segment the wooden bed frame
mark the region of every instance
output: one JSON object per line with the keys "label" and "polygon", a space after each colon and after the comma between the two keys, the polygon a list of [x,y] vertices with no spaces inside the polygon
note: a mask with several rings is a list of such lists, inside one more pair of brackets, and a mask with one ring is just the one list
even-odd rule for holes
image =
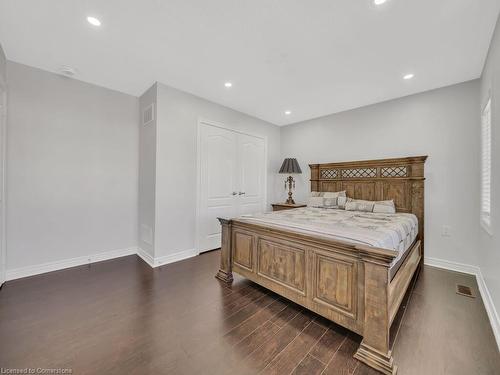
{"label": "wooden bed frame", "polygon": [[390,328],[413,276],[423,262],[424,226],[424,164],[427,156],[311,165],[311,190],[324,192],[346,190],[348,197],[370,200],[394,200],[398,212],[410,212],[418,217],[419,233],[404,261],[391,280],[389,267],[398,252],[361,245],[357,245],[308,234],[300,234],[284,229],[278,229],[232,219],[219,219],[222,225],[221,263],[217,278],[228,283],[232,282],[233,271],[320,315],[364,337],[355,355],[357,359],[385,374],[396,374],[397,368],[393,362],[392,351],[390,347]]}

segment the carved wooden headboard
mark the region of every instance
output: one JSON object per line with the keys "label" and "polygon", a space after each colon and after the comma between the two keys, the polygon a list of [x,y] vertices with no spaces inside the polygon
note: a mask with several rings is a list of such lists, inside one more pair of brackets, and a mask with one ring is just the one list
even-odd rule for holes
{"label": "carved wooden headboard", "polygon": [[318,164],[311,164],[311,191],[332,192],[346,190],[347,196],[357,199],[374,200],[394,200],[397,212],[408,212],[416,215],[419,222],[419,238],[423,245],[424,223],[424,166],[427,156],[413,157],[332,163]]}

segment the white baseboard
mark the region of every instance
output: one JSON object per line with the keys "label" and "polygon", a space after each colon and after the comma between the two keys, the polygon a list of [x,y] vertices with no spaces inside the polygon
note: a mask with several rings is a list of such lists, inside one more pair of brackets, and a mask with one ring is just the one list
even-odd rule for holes
{"label": "white baseboard", "polygon": [[37,275],[83,265],[136,254],[148,264],[152,268],[179,261],[198,255],[198,252],[194,249],[179,252],[161,257],[154,258],[147,252],[140,248],[132,247],[133,248],[120,249],[79,257],[51,262],[8,270],[6,272],[6,281]]}
{"label": "white baseboard", "polygon": [[143,249],[139,248],[137,254],[149,265],[153,268],[172,263],[193,257],[199,254],[195,249],[191,249],[160,257],[153,258],[150,254],[144,251]]}
{"label": "white baseboard", "polygon": [[153,268],[155,267],[154,262],[154,258],[148,253],[144,250],[139,247],[137,250],[137,255],[143,260],[151,267]]}
{"label": "white baseboard", "polygon": [[492,298],[480,269],[479,268],[479,272],[476,276],[477,281],[479,289],[486,311],[492,327],[499,351],[500,351],[500,319]]}
{"label": "white baseboard", "polygon": [[500,351],[500,319],[491,296],[488,289],[483,276],[479,267],[435,258],[424,258],[424,264],[435,267],[469,274],[475,275],[479,290],[492,328],[499,351]]}
{"label": "white baseboard", "polygon": [[134,247],[132,248],[120,249],[79,257],[35,265],[7,270],[6,273],[6,281],[22,278],[73,267],[121,257],[136,254],[138,249]]}
{"label": "white baseboard", "polygon": [[172,254],[171,254],[164,256],[155,258],[155,263],[154,261],[155,267],[156,267],[167,264],[172,263],[193,257],[198,255],[198,253],[196,249],[188,249],[190,250],[186,250]]}
{"label": "white baseboard", "polygon": [[428,265],[433,267],[445,269],[468,274],[477,275],[480,270],[479,267],[461,263],[444,260],[442,259],[425,257],[424,262],[425,265]]}

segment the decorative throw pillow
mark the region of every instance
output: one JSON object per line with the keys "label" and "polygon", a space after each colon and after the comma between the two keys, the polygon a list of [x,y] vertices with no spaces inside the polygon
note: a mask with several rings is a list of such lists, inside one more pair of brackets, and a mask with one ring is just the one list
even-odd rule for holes
{"label": "decorative throw pillow", "polygon": [[375,202],[373,209],[374,214],[375,213],[387,213],[392,214],[396,213],[395,205],[393,200],[389,200],[385,201],[379,201]]}
{"label": "decorative throw pillow", "polygon": [[375,203],[374,201],[357,200],[353,200],[351,201],[346,203],[345,208],[346,211],[356,211],[369,212],[373,212],[373,210]]}
{"label": "decorative throw pillow", "polygon": [[340,196],[346,196],[346,191],[332,192],[322,192],[312,191],[310,195],[312,197],[319,197],[332,198],[336,198]]}
{"label": "decorative throw pillow", "polygon": [[352,198],[349,198],[345,196],[340,196],[337,198],[337,202],[338,208],[343,209],[345,209],[346,205],[347,202],[351,202],[352,200]]}
{"label": "decorative throw pillow", "polygon": [[346,191],[344,190],[345,191],[333,192],[325,192],[321,193],[323,197],[328,198],[337,198],[341,196],[346,196]]}
{"label": "decorative throw pillow", "polygon": [[[313,207],[336,208],[338,208],[338,198],[346,196],[346,191],[332,192],[320,192],[312,191],[308,202],[308,206]],[[316,198],[321,198],[321,204],[319,199]]]}
{"label": "decorative throw pillow", "polygon": [[333,198],[327,197],[323,197],[323,203],[325,208],[337,208],[338,206],[338,199],[337,197]]}
{"label": "decorative throw pillow", "polygon": [[322,197],[317,197],[311,196],[308,201],[307,206],[312,207],[323,207],[324,205],[323,200],[324,202],[324,198]]}

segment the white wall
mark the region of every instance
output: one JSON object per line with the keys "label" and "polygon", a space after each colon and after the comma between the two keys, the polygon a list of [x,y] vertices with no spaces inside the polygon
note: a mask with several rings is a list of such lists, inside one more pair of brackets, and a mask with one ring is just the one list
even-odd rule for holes
{"label": "white wall", "polygon": [[[426,165],[425,229],[426,257],[440,258],[473,265],[477,264],[479,231],[477,218],[478,214],[479,165],[478,102],[479,81],[469,82],[423,93],[283,127],[281,133],[281,157],[297,157],[304,173],[300,177],[296,193],[297,201],[304,202],[310,189],[308,163],[316,163],[423,155],[429,155]],[[451,237],[441,237],[442,225],[451,225]]]}
{"label": "white wall", "polygon": [[[140,115],[138,120],[140,137],[139,154],[139,197],[138,220],[139,226],[138,230],[139,236],[139,247],[152,257],[154,256],[155,213],[156,215],[155,206],[156,202],[155,198],[156,186],[156,153],[157,131],[157,112],[156,108],[157,96],[157,85],[155,84],[139,98],[140,106]],[[142,119],[143,111],[153,103],[154,111],[154,120],[144,125]]]}
{"label": "white wall", "polygon": [[137,123],[138,115],[138,98],[15,63],[7,62],[8,97],[7,203],[7,270],[83,256],[91,254],[137,246],[138,135]]}
{"label": "white wall", "polygon": [[[491,94],[492,102],[492,184],[491,188],[492,194],[491,200],[492,204],[491,211],[491,219],[493,235],[489,235],[481,226],[480,233],[480,240],[479,264],[487,286],[497,311],[500,311],[500,195],[500,17],[492,40],[490,49],[481,80],[481,97],[480,101],[482,110]],[[479,217],[474,218],[479,224]],[[477,133],[480,134],[480,128],[478,127]],[[500,330],[499,325],[496,330]],[[500,322],[497,317],[498,325]],[[500,339],[498,343],[500,347]]]}
{"label": "white wall", "polygon": [[5,235],[4,231],[5,225],[5,193],[4,189],[5,181],[5,156],[6,142],[5,138],[6,130],[6,109],[5,94],[7,89],[6,84],[6,57],[0,43],[0,285],[5,282],[6,276],[6,262]]}
{"label": "white wall", "polygon": [[156,257],[169,256],[177,252],[192,251],[195,246],[196,204],[197,123],[199,118],[218,122],[237,130],[266,137],[268,144],[268,175],[267,198],[269,203],[274,201],[275,177],[281,163],[280,152],[280,128],[271,124],[195,96],[158,83],[158,143],[156,173],[157,177],[156,194],[157,198],[156,213],[157,218],[156,229]]}

